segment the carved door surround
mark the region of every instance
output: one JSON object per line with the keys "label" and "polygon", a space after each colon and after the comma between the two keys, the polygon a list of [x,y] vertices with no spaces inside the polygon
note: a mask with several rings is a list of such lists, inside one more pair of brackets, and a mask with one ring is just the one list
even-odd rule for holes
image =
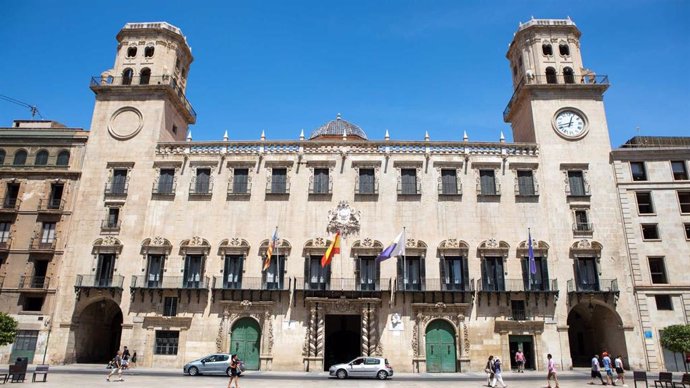
{"label": "carved door surround", "polygon": [[428,324],[432,321],[438,319],[442,319],[451,324],[455,331],[456,349],[459,365],[458,371],[463,371],[469,368],[470,359],[469,355],[470,345],[468,329],[466,319],[471,313],[471,303],[465,303],[447,304],[439,302],[434,304],[430,303],[413,303],[412,305],[414,324],[411,344],[413,352],[413,371],[420,373],[426,372],[426,340],[425,335]]}
{"label": "carved door surround", "polygon": [[216,341],[216,352],[226,352],[229,346],[232,333],[232,327],[239,319],[246,318],[254,319],[258,323],[261,330],[260,349],[260,364],[259,369],[265,371],[271,370],[273,356],[272,351],[274,343],[273,324],[273,316],[274,302],[269,301],[255,302],[247,300],[241,301],[223,301],[219,302],[224,306],[219,326]]}
{"label": "carved door surround", "polygon": [[380,338],[378,315],[380,314],[381,299],[375,298],[341,299],[317,298],[306,298],[305,302],[308,314],[307,324],[303,349],[304,371],[319,371],[323,370],[325,342],[325,316],[329,314],[342,314],[361,315],[361,355],[379,356],[383,354]]}

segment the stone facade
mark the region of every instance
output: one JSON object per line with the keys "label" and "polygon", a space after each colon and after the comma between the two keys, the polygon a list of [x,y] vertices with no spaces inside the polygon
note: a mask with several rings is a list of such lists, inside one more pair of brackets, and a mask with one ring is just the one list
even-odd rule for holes
{"label": "stone facade", "polygon": [[[257,370],[317,370],[358,355],[384,355],[400,372],[482,371],[489,353],[508,361],[519,347],[528,355],[528,367],[543,370],[547,352],[564,368],[587,364],[593,352],[621,353],[632,368],[644,367],[644,354],[617,194],[603,101],[608,79],[582,67],[577,26],[568,20],[532,20],[520,26],[507,54],[514,77],[514,93],[504,114],[517,142],[432,141],[427,135],[423,141],[369,140],[362,129],[339,117],[298,140],[271,140],[194,142],[188,127],[197,118],[184,93],[192,53],[179,29],[164,23],[127,24],[118,35],[116,66],[91,81],[96,100],[74,217],[64,254],[48,356],[51,362],[98,362],[107,360],[122,344],[137,352],[141,365],[174,366],[215,351],[239,353]],[[400,232],[406,255],[378,262],[374,259]],[[319,263],[338,231],[341,235],[340,252],[325,269]]]}

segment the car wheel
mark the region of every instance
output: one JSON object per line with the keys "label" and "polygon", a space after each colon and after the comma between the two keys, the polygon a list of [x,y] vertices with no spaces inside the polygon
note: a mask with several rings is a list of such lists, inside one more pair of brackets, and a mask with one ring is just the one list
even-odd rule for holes
{"label": "car wheel", "polygon": [[380,370],[377,374],[377,378],[380,380],[384,380],[388,377],[388,373],[384,370]]}
{"label": "car wheel", "polygon": [[190,376],[194,376],[198,375],[199,372],[198,368],[194,367],[190,367],[188,371],[188,372]]}
{"label": "car wheel", "polygon": [[225,372],[228,377],[231,377],[231,368],[228,367],[226,370],[226,372]]}
{"label": "car wheel", "polygon": [[339,369],[336,373],[337,378],[341,379],[345,379],[347,376],[347,372],[343,369]]}

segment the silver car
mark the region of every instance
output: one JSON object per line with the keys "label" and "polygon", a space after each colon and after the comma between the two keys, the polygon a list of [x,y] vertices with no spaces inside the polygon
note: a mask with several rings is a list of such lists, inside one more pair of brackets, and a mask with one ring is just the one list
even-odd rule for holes
{"label": "silver car", "polygon": [[381,380],[384,380],[389,377],[393,376],[393,369],[386,358],[379,357],[358,357],[350,362],[334,365],[329,368],[329,375],[338,377],[339,379],[343,379],[347,377],[375,377]]}
{"label": "silver car", "polygon": [[204,374],[221,374],[230,375],[230,369],[229,367],[231,355],[226,353],[215,353],[187,363],[183,368],[183,373],[193,376]]}

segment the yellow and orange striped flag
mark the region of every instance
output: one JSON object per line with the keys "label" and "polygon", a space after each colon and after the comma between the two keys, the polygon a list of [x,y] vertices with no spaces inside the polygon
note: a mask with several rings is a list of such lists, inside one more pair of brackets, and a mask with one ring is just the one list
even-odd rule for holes
{"label": "yellow and orange striped flag", "polygon": [[335,254],[340,253],[340,235],[338,231],[335,236],[335,237],[331,244],[323,256],[321,260],[322,269],[323,268],[331,263],[332,259]]}
{"label": "yellow and orange striped flag", "polygon": [[278,240],[277,230],[277,226],[269,242],[266,252],[266,256],[264,260],[263,267],[262,271],[266,271],[270,266],[272,255],[275,248],[277,244]]}

